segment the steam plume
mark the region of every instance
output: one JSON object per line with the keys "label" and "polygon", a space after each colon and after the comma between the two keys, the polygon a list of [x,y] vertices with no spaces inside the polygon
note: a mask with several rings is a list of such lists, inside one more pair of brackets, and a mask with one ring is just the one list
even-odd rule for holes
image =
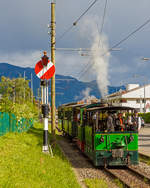
{"label": "steam plume", "polygon": [[[95,71],[98,87],[103,98],[105,95],[107,95],[108,91],[107,87],[109,83],[108,76],[108,69],[110,53],[108,53],[104,55],[103,54],[108,50],[107,39],[105,35],[100,35],[98,31],[96,23],[94,23],[94,20],[96,20],[96,18],[89,18],[84,21],[84,29],[81,31],[88,34],[87,35],[88,40],[90,35],[91,48],[91,52],[92,51],[90,55],[91,56],[91,60],[93,71]],[[88,31],[90,32],[87,32]]]}

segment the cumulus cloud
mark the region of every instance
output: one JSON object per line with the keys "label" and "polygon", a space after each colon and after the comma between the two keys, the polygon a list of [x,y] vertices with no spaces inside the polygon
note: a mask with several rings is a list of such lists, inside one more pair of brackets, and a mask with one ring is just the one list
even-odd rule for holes
{"label": "cumulus cloud", "polygon": [[24,52],[16,53],[18,52],[14,53],[4,53],[0,52],[0,62],[4,62],[14,65],[22,67],[32,67],[32,69],[35,65],[40,59],[42,55],[42,51],[28,51],[30,52],[22,53]]}

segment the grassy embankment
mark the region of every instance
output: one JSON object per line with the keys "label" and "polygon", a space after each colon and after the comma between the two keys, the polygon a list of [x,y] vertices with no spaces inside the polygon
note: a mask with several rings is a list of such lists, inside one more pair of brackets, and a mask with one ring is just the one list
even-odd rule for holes
{"label": "grassy embankment", "polygon": [[[65,158],[57,145],[53,152],[55,157],[41,153],[42,146],[43,134],[43,129],[41,124],[37,123],[36,122],[35,126],[25,133],[9,133],[5,135],[0,137],[0,187],[5,188],[63,188],[77,188],[81,187],[78,184],[74,174],[69,163]],[[90,179],[85,179],[84,183],[85,183],[88,188],[108,188],[107,184],[104,180]]]}
{"label": "grassy embankment", "polygon": [[60,151],[57,146],[54,151],[54,156],[53,158],[48,155],[42,153],[41,151],[43,131],[40,124],[36,123],[36,126],[25,133],[9,133],[5,135],[0,137],[0,187],[17,188],[63,188],[78,188],[80,187],[77,182],[69,163],[65,158]]}
{"label": "grassy embankment", "polygon": [[141,154],[139,154],[139,160],[142,162],[147,163],[145,164],[150,165],[150,157],[149,156],[145,156]]}
{"label": "grassy embankment", "polygon": [[108,188],[108,185],[106,181],[102,179],[85,179],[85,181],[84,181],[87,187],[90,188]]}

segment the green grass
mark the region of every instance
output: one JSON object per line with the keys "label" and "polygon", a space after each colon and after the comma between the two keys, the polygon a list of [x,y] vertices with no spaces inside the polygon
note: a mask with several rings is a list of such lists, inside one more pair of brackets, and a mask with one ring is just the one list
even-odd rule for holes
{"label": "green grass", "polygon": [[119,179],[115,179],[114,182],[119,188],[123,188],[124,186],[122,183],[122,181],[121,183]]}
{"label": "green grass", "polygon": [[90,188],[108,188],[107,182],[105,180],[101,179],[86,179],[84,180],[87,187]]}
{"label": "green grass", "polygon": [[40,124],[36,124],[35,128],[31,128],[27,133],[9,133],[5,135],[0,137],[0,187],[5,188],[63,188],[78,188],[80,187],[77,182],[74,174],[71,168],[69,163],[62,154],[57,145],[53,152],[54,156],[53,158],[48,155],[41,152],[42,149],[43,131]]}

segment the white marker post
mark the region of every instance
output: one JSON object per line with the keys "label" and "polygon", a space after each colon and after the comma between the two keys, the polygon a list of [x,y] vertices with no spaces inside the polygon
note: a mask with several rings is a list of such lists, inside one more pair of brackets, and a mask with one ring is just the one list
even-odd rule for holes
{"label": "white marker post", "polygon": [[45,152],[49,152],[48,143],[48,119],[49,111],[49,107],[47,101],[48,103],[47,96],[48,98],[47,94],[47,90],[48,84],[47,80],[43,80],[42,82],[41,80],[41,86],[44,86],[42,87],[43,91],[43,98],[42,111],[44,124],[43,139],[43,146],[42,151]]}

